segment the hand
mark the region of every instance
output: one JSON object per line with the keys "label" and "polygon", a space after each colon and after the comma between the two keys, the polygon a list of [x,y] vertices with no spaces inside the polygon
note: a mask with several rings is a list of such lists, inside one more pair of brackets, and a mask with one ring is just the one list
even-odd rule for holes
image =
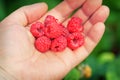
{"label": "hand", "polygon": [[[77,65],[87,57],[99,42],[103,34],[105,29],[104,22],[108,16],[109,14],[109,9],[105,6],[101,6],[102,0],[76,0],[78,1],[72,0],[65,0],[51,10],[47,12],[47,5],[44,3],[40,3],[27,6],[25,6],[17,10],[3,20],[0,24],[0,70],[6,74],[6,78],[8,76],[11,78],[21,80],[58,80],[63,78],[71,69]],[[69,19],[68,17],[77,7],[80,7],[77,11],[73,16],[76,16],[82,18],[83,20],[85,39],[85,44],[77,50],[73,51],[68,48],[67,48],[62,52],[58,52],[56,53],[49,51],[47,53],[43,54],[37,51],[34,46],[34,39],[32,35],[29,31],[29,25],[38,20],[43,21],[45,17],[49,14],[53,15],[65,25]]]}

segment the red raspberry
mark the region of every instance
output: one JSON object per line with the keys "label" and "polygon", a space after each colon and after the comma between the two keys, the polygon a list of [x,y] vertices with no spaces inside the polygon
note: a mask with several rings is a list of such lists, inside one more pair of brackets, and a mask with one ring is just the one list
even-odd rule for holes
{"label": "red raspberry", "polygon": [[56,52],[59,51],[63,51],[67,46],[67,39],[65,37],[61,36],[57,38],[52,41],[51,46],[51,50]]}
{"label": "red raspberry", "polygon": [[76,17],[72,17],[70,21],[68,23],[67,27],[68,31],[72,33],[75,32],[82,32],[83,31],[82,20],[80,18]]}
{"label": "red raspberry", "polygon": [[44,24],[47,28],[48,24],[55,23],[53,22],[57,23],[57,19],[54,19],[56,18],[50,15],[48,15],[45,19]]}
{"label": "red raspberry", "polygon": [[58,23],[57,23],[55,18],[54,17],[49,15],[49,16],[46,17],[45,22],[45,31],[44,31],[46,36],[52,39],[55,38],[56,38],[62,35],[62,29]]}
{"label": "red raspberry", "polygon": [[45,35],[50,38],[52,38],[50,39],[56,38],[62,35],[62,28],[60,28],[58,24],[54,23],[52,23],[47,27],[45,29]]}
{"label": "red raspberry", "polygon": [[51,40],[45,36],[42,36],[38,38],[35,42],[35,46],[37,50],[41,52],[45,52],[48,51],[51,45]]}
{"label": "red raspberry", "polygon": [[67,46],[71,49],[73,50],[78,48],[83,45],[84,41],[84,37],[82,33],[83,29],[82,24],[82,20],[80,18],[76,17],[71,18],[71,19],[68,23],[67,28],[63,26],[64,25],[58,23],[56,18],[50,15],[48,15],[45,20],[44,22],[44,26],[41,22],[37,22],[31,25],[31,29],[30,30],[33,35],[36,39],[34,44],[35,44],[36,49],[41,52],[45,52],[49,50],[50,48],[53,51],[57,52],[59,51],[63,51]]}
{"label": "red raspberry", "polygon": [[33,36],[37,38],[43,35],[44,35],[44,26],[41,22],[37,22],[33,24],[32,23],[30,30]]}
{"label": "red raspberry", "polygon": [[66,37],[69,35],[69,32],[66,27],[61,24],[60,23],[60,27],[62,28],[63,31],[62,34],[65,38]]}
{"label": "red raspberry", "polygon": [[78,48],[83,45],[84,41],[84,37],[82,33],[78,32],[74,32],[76,33],[71,33],[68,37],[67,39],[68,45],[69,48],[73,50]]}

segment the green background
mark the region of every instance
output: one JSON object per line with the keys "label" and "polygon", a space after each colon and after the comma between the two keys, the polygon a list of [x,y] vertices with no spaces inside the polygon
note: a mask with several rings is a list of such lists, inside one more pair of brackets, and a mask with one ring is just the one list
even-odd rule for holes
{"label": "green background", "polygon": [[[64,80],[120,80],[120,47],[120,14],[120,0],[103,0],[103,5],[107,5],[110,9],[110,15],[106,22],[105,21],[106,29],[104,35],[101,41],[100,42],[89,57],[80,64],[77,66],[87,65],[91,68],[92,72],[91,75],[92,73],[91,77],[87,78],[84,76],[82,76],[82,71],[77,68],[77,67],[70,71],[66,77],[65,76]],[[38,2],[46,2],[48,4],[49,8],[49,10],[51,9],[62,1],[63,0],[0,0],[0,21],[2,20],[8,15],[15,10],[22,6],[35,3]]]}

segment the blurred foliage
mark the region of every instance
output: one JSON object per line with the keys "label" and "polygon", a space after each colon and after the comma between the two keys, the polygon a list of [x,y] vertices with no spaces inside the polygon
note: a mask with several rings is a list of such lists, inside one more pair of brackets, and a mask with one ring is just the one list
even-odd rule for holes
{"label": "blurred foliage", "polygon": [[113,62],[115,58],[115,57],[114,53],[109,52],[105,52],[101,54],[100,54],[98,58],[97,59],[100,64],[108,63],[109,62]]}
{"label": "blurred foliage", "polygon": [[[120,68],[119,70],[120,64],[120,31],[120,21],[119,23],[120,15],[120,0],[103,0],[103,4],[108,6],[110,9],[110,15],[105,23],[106,27],[106,29],[103,37],[99,44],[97,46],[89,57],[84,61],[80,64],[77,66],[82,66],[82,64],[88,64],[92,71],[91,75],[92,74],[90,78],[86,78],[85,76],[82,76],[84,69],[83,70],[79,70],[77,67],[72,69],[66,76],[64,79],[65,80],[120,80]],[[62,1],[63,0],[0,0],[0,21],[4,19],[4,18],[15,10],[22,6],[23,6],[31,4],[38,2],[46,2],[48,4],[49,8],[49,10],[51,9]]]}
{"label": "blurred foliage", "polygon": [[9,0],[0,0],[0,20],[1,20],[11,13],[12,12],[19,8],[23,6],[32,4],[42,2],[46,2],[47,3],[49,7],[48,6],[49,10],[61,2],[63,0],[11,0],[13,1]]}
{"label": "blurred foliage", "polygon": [[120,64],[120,55],[115,61],[110,64],[106,72],[106,75],[105,76],[107,80],[120,80],[120,75],[119,77],[120,73],[120,68],[119,70]]}
{"label": "blurred foliage", "polygon": [[65,80],[79,80],[80,78],[80,71],[75,68],[71,70],[64,79]]}
{"label": "blurred foliage", "polygon": [[[54,7],[56,5],[62,1],[63,0],[12,0],[12,4],[11,5],[11,0],[4,0],[6,5],[8,6],[6,6],[7,12],[8,14],[17,9],[20,7],[27,5],[33,4],[39,2],[46,2],[47,3],[49,7],[48,8],[50,9]],[[14,5],[13,6],[13,4],[14,4]]]}
{"label": "blurred foliage", "polygon": [[4,4],[3,0],[0,0],[0,21],[4,18],[6,14],[5,11]]}

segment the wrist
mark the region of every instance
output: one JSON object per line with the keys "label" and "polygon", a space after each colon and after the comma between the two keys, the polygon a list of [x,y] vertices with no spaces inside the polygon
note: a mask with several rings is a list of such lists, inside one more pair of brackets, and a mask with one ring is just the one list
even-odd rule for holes
{"label": "wrist", "polygon": [[15,78],[2,68],[0,66],[0,80],[17,80]]}

